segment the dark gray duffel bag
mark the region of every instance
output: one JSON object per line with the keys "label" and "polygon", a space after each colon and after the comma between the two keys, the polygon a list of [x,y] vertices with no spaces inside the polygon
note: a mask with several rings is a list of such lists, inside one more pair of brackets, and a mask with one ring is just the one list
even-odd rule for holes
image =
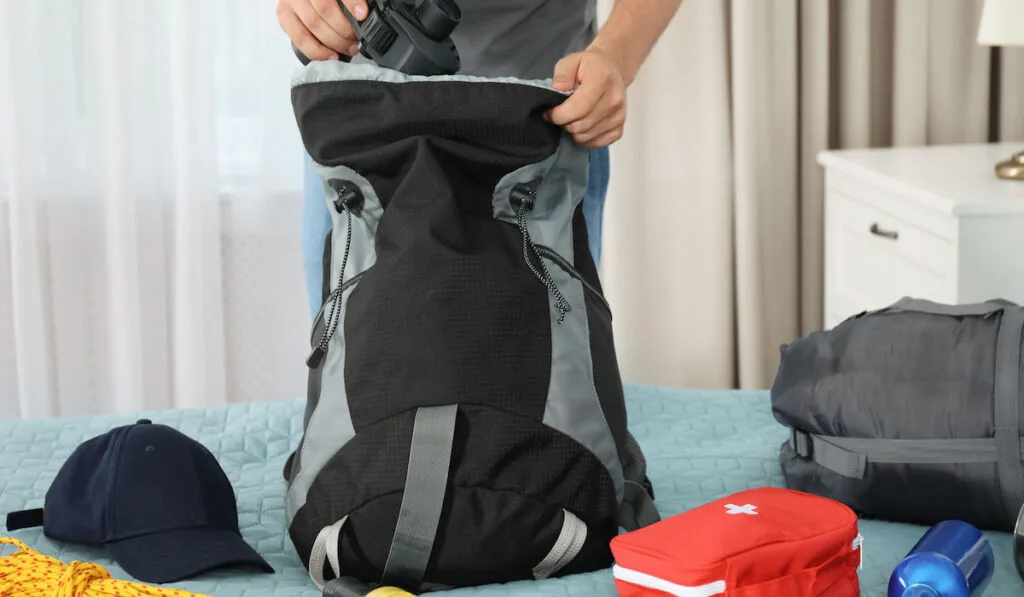
{"label": "dark gray duffel bag", "polygon": [[780,367],[770,392],[774,417],[792,430],[790,439],[782,445],[779,459],[788,487],[841,501],[865,517],[930,525],[946,519],[960,519],[985,529],[1012,531],[1024,500],[1021,439],[1022,417],[1021,351],[1024,308],[1001,299],[978,304],[946,305],[907,297],[886,308],[853,316],[830,330],[816,332],[782,347]]}

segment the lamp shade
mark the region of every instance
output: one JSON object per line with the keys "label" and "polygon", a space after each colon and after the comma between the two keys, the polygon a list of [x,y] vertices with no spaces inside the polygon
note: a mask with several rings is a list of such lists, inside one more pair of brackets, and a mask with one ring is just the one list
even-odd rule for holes
{"label": "lamp shade", "polygon": [[1024,0],[984,0],[978,34],[977,43],[989,46],[1009,46],[1024,45]]}

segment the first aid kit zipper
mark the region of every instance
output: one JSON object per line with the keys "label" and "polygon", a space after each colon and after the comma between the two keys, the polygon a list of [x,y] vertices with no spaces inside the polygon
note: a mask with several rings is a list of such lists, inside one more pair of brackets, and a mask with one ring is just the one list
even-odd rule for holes
{"label": "first aid kit zipper", "polygon": [[[314,369],[320,366],[326,354],[329,343],[335,333],[341,318],[340,302],[341,295],[348,286],[344,282],[344,278],[352,240],[352,217],[360,215],[365,201],[364,196],[358,186],[348,181],[336,179],[331,179],[326,182],[336,192],[336,198],[333,203],[335,209],[338,213],[346,215],[346,228],[345,245],[336,284],[334,289],[323,303],[322,311],[328,313],[324,323],[324,330],[318,343],[313,349],[306,361],[307,366]],[[325,311],[329,303],[330,311]]]}
{"label": "first aid kit zipper", "polygon": [[[540,256],[537,246],[533,242],[527,226],[526,214],[532,211],[536,203],[539,178],[527,183],[520,183],[513,186],[509,193],[510,203],[516,211],[516,219],[523,242],[523,258],[530,270],[539,281],[546,286],[549,292],[555,298],[555,305],[559,312],[558,324],[564,323],[565,315],[573,309],[554,281],[544,261]],[[531,252],[535,255],[539,268],[535,265],[531,256]]]}
{"label": "first aid kit zipper", "polygon": [[642,587],[652,589],[677,597],[712,597],[726,593],[726,584],[724,580],[720,580],[697,586],[689,586],[676,584],[644,573],[614,565],[613,570],[613,577],[623,582]]}

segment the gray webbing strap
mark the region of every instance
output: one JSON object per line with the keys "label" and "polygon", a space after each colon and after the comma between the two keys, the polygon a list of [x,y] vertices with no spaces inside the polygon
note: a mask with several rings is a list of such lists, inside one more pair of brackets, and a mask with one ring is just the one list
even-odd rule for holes
{"label": "gray webbing strap", "polygon": [[587,535],[587,525],[568,510],[563,510],[563,523],[559,534],[553,547],[542,561],[532,569],[534,578],[538,580],[548,578],[555,574],[567,565],[578,555],[585,543]]}
{"label": "gray webbing strap", "polygon": [[1016,307],[1015,303],[1001,299],[992,299],[981,303],[959,304],[946,304],[934,302],[929,300],[909,297],[903,297],[894,303],[877,309],[865,311],[848,317],[843,323],[864,317],[900,311],[915,312],[929,314],[959,317],[974,316],[986,317],[1010,307]]}
{"label": "gray webbing strap", "polygon": [[[1001,456],[995,439],[895,439],[873,438],[845,438],[815,435],[792,429],[790,444],[799,456],[812,459],[818,464],[841,475],[853,478],[863,478],[868,462],[888,463],[921,464],[987,463],[1000,461]],[[1018,451],[1022,441],[1018,438]]]}
{"label": "gray webbing strap", "polygon": [[968,316],[986,316],[1004,310],[1008,305],[1001,301],[991,301],[979,303],[957,304],[943,304],[924,299],[904,297],[886,309],[910,311],[914,311],[929,314],[953,316],[957,317]]}
{"label": "gray webbing strap", "polygon": [[309,558],[308,568],[311,579],[318,588],[323,590],[325,586],[325,581],[323,572],[324,564],[329,563],[335,577],[340,576],[340,560],[338,552],[340,533],[347,520],[347,515],[329,526],[322,529],[314,541]]}
{"label": "gray webbing strap", "polygon": [[999,456],[1000,484],[1002,488],[1005,505],[1011,516],[1016,516],[1024,502],[1024,467],[1021,462],[1020,422],[1019,415],[1021,392],[1021,345],[1024,328],[1024,312],[1020,309],[1008,309],[1003,312],[997,342],[994,387],[994,407],[995,441]]}
{"label": "gray webbing strap", "polygon": [[623,501],[620,507],[618,524],[627,531],[633,531],[650,525],[660,521],[661,517],[652,499],[642,484],[627,479],[624,485],[624,492]]}
{"label": "gray webbing strap", "polygon": [[449,475],[449,469],[456,422],[457,404],[418,408],[415,416],[405,488],[395,532],[382,579],[384,584],[415,588],[421,583],[430,557],[442,511]]}
{"label": "gray webbing strap", "polygon": [[827,438],[792,429],[791,433],[790,444],[795,453],[802,458],[812,458],[818,465],[844,476],[854,478],[863,478],[867,463],[865,455],[838,446],[833,441],[840,438]]}

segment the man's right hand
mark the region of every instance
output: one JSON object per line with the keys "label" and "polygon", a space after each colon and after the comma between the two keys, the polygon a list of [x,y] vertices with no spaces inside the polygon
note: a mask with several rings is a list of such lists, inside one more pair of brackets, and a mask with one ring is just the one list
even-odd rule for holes
{"label": "man's right hand", "polygon": [[[278,0],[276,12],[280,24],[297,49],[310,60],[337,60],[340,54],[354,56],[358,51],[357,39],[350,24],[338,5],[338,0]],[[357,20],[362,21],[367,15],[367,8],[365,0],[342,0],[349,11]]]}

